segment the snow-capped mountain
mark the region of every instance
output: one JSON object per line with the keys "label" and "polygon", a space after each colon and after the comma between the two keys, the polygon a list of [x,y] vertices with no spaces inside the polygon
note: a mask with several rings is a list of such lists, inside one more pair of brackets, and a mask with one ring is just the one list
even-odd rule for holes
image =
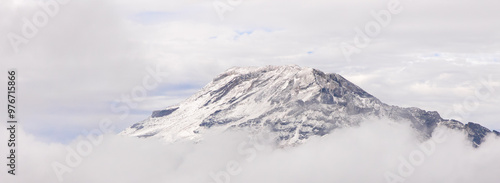
{"label": "snow-capped mountain", "polygon": [[454,120],[443,120],[438,113],[433,111],[427,111],[417,108],[404,108],[385,104],[359,87],[337,74],[327,74],[315,69],[296,66],[267,66],[265,67],[254,67],[232,68],[221,74],[197,93],[178,105],[171,106],[163,110],[156,111],[147,119],[124,130],[121,134],[139,137],[158,137],[170,142],[181,140],[200,140],[207,131],[222,131],[232,128],[246,128],[258,131],[266,131],[275,134],[280,145],[291,145],[303,142],[312,136],[323,136],[338,128],[343,128],[357,125],[365,119],[383,117],[399,121],[403,120],[410,121],[413,127],[424,137],[429,137],[433,130],[439,125],[443,125],[453,129],[461,130],[468,134],[473,142],[478,145],[486,135],[492,132],[486,128],[474,123],[464,124]]}

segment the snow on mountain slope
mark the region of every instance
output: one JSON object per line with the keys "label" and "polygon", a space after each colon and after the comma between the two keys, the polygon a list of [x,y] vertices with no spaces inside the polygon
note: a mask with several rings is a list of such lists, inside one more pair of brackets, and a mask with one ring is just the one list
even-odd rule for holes
{"label": "snow on mountain slope", "polygon": [[415,108],[403,108],[385,104],[338,74],[327,74],[315,69],[296,66],[267,66],[257,67],[232,68],[221,74],[197,93],[178,105],[172,106],[160,111],[154,111],[151,117],[124,130],[121,134],[139,137],[154,137],[163,139],[169,142],[181,140],[200,140],[206,131],[222,131],[232,128],[238,129],[243,128],[259,131],[266,131],[276,134],[279,145],[291,145],[303,142],[313,135],[321,136],[330,133],[333,129],[355,126],[365,119],[376,117],[384,117],[398,121],[403,120],[410,121],[413,127],[424,137],[428,137],[439,124],[466,132],[476,144],[480,144],[485,135],[492,132],[479,125],[470,123],[465,125],[457,121],[442,119],[437,112],[430,112]]}

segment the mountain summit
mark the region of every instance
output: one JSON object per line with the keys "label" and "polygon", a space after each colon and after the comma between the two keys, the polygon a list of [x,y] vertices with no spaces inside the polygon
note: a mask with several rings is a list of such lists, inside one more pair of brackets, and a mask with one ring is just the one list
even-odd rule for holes
{"label": "mountain summit", "polygon": [[375,117],[410,121],[413,128],[424,137],[429,137],[434,129],[440,124],[467,133],[475,145],[479,145],[487,134],[492,133],[489,129],[474,123],[464,124],[454,120],[443,120],[437,112],[424,110],[416,108],[404,108],[385,104],[370,94],[338,74],[328,74],[315,69],[296,66],[267,66],[265,67],[238,67],[232,68],[221,74],[197,93],[178,105],[171,106],[163,110],[156,111],[147,119],[124,130],[121,134],[139,137],[158,137],[170,142],[181,140],[200,140],[205,132],[212,130],[226,130],[232,128],[247,128],[260,131],[266,130],[276,135],[279,145],[291,145],[304,142],[311,136],[323,136],[335,129],[355,126],[364,120]]}

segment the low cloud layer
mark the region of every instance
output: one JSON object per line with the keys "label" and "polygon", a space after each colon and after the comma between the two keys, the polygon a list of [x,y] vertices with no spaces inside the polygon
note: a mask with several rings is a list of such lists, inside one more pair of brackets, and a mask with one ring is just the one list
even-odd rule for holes
{"label": "low cloud layer", "polygon": [[[474,182],[489,183],[498,182],[500,167],[500,141],[498,137],[491,136],[478,148],[474,148],[461,132],[443,129],[437,130],[431,139],[422,142],[411,129],[407,123],[376,120],[365,121],[360,127],[339,129],[326,136],[313,138],[305,144],[294,147],[276,148],[260,137],[252,138],[243,133],[227,133],[220,135],[209,135],[200,143],[181,142],[172,144],[165,144],[155,139],[142,139],[113,135],[104,135],[101,142],[86,148],[84,144],[93,142],[82,138],[67,145],[42,143],[32,136],[23,132],[19,133],[18,173],[15,177],[0,173],[0,180],[8,182],[31,182],[50,183],[59,182],[53,166],[59,163],[71,171],[66,172],[58,169],[64,182],[79,183],[138,182],[215,183],[286,182],[291,183],[314,182],[401,182],[416,183],[420,182],[459,183]],[[70,158],[70,165],[65,161],[72,151],[84,152],[80,161]],[[0,137],[7,136],[2,129]]]}

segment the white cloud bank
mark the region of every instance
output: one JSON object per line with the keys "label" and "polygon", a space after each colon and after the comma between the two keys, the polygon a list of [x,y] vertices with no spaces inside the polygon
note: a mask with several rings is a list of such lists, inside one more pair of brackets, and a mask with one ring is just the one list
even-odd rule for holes
{"label": "white cloud bank", "polygon": [[[377,183],[396,182],[419,183],[423,182],[436,183],[467,183],[472,182],[491,183],[498,182],[500,167],[500,141],[498,137],[491,136],[477,149],[473,148],[464,135],[455,131],[444,130],[434,134],[432,139],[421,143],[406,123],[397,123],[377,120],[365,122],[359,127],[335,130],[332,134],[312,139],[307,143],[296,147],[281,149],[275,148],[259,140],[255,141],[250,140],[243,134],[236,133],[219,135],[210,135],[200,144],[185,143],[165,144],[153,139],[141,139],[112,135],[104,136],[102,143],[93,147],[76,167],[69,167],[72,171],[62,174],[63,181],[73,183],[107,183],[111,182],[132,183],[138,182],[213,183],[223,182],[240,183],[262,182],[266,183],[279,182],[295,183],[312,182],[372,182]],[[51,164],[58,162],[66,166],[65,160],[68,147],[74,149],[83,142],[77,140],[68,145],[42,143],[32,136],[21,132],[19,136],[18,175],[11,176],[4,173],[0,174],[1,182],[30,182],[51,183],[59,182]],[[0,133],[1,138],[6,136],[4,129]],[[4,146],[1,146],[1,152],[5,152]]]}

